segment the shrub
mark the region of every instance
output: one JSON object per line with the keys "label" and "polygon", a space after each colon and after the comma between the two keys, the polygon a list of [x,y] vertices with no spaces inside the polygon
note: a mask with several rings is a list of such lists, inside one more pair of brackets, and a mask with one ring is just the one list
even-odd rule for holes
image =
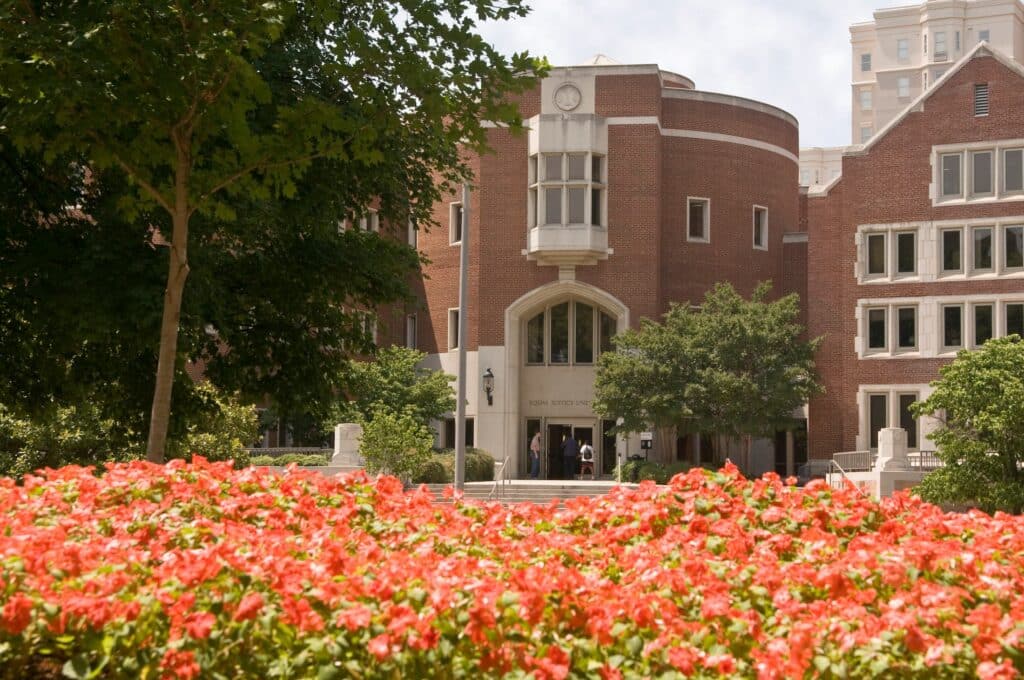
{"label": "shrub", "polygon": [[[444,449],[435,452],[429,460],[413,478],[414,483],[454,483],[455,453],[453,449]],[[466,448],[466,467],[465,482],[493,481],[495,472],[495,460],[490,454],[483,450],[474,448]],[[441,476],[443,470],[443,479]]]}
{"label": "shrub", "polygon": [[259,433],[259,419],[256,408],[252,405],[239,403],[235,398],[221,393],[210,383],[200,383],[196,388],[199,398],[206,403],[199,416],[189,423],[185,435],[179,439],[168,441],[167,458],[188,458],[196,453],[211,461],[233,460],[237,468],[246,467],[250,462],[247,449],[257,438]]}
{"label": "shrub", "polygon": [[414,474],[431,456],[433,441],[433,435],[429,428],[419,420],[411,410],[396,412],[380,403],[371,420],[363,423],[363,430],[360,442],[360,454],[364,460],[367,472],[391,474],[406,480],[411,480]]}
{"label": "shrub", "polygon": [[291,453],[279,455],[253,455],[250,459],[250,465],[259,466],[286,466],[290,464],[295,464],[301,466],[327,466],[330,461],[326,455],[314,454],[302,454]]}
{"label": "shrub", "polygon": [[439,455],[435,454],[422,465],[413,478],[413,482],[419,484],[439,484],[452,483],[454,477],[450,468],[447,468],[442,460],[440,460]]}
{"label": "shrub", "polygon": [[662,464],[652,461],[645,461],[641,463],[637,472],[637,481],[644,481],[649,480],[659,484],[665,484],[668,480],[668,475],[665,468]]}

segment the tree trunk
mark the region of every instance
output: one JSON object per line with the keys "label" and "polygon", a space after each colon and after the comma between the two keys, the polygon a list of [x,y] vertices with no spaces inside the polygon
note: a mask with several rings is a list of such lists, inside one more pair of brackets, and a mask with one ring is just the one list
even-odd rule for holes
{"label": "tree trunk", "polygon": [[189,159],[186,152],[179,144],[175,180],[175,209],[171,216],[173,224],[167,283],[160,333],[159,355],[147,445],[147,460],[156,463],[164,462],[170,414],[172,392],[176,360],[181,305],[184,287],[189,271],[187,255],[187,245],[189,221],[188,188]]}

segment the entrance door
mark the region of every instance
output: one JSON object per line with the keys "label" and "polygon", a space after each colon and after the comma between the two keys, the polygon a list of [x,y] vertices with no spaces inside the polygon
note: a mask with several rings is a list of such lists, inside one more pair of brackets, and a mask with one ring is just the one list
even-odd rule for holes
{"label": "entrance door", "polygon": [[569,425],[555,424],[548,424],[547,429],[547,454],[545,466],[546,478],[552,480],[563,479],[567,478],[567,473],[563,470],[562,447],[563,438],[572,435],[572,427]]}
{"label": "entrance door", "polygon": [[[597,462],[596,448],[594,444],[593,436],[594,428],[590,426],[575,426],[573,429],[573,435],[577,442],[580,451],[585,443],[589,443],[595,451],[593,465],[596,466]],[[579,458],[575,469],[572,474],[580,474],[581,466],[578,462],[582,459]],[[595,468],[595,478],[597,473]]]}

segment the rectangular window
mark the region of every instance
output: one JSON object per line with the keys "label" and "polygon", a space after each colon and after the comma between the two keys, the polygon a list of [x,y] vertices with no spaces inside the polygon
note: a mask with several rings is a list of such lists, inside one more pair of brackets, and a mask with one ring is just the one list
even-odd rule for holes
{"label": "rectangular window", "polygon": [[1024,150],[1020,149],[1012,149],[1003,152],[1003,190],[1008,193],[1024,191]]}
{"label": "rectangular window", "polygon": [[959,52],[961,43],[960,42],[960,31],[955,31],[955,44],[954,48],[956,52]]}
{"label": "rectangular window", "polygon": [[455,202],[450,204],[450,243],[453,245],[461,243],[462,237],[463,215],[463,210],[461,202]]}
{"label": "rectangular window", "polygon": [[945,305],[943,308],[943,344],[944,348],[958,348],[963,346],[963,309],[961,305]]}
{"label": "rectangular window", "polygon": [[879,430],[888,427],[888,399],[886,394],[873,394],[869,396],[869,437],[870,449],[877,449],[878,445],[878,436]]}
{"label": "rectangular window", "polygon": [[550,360],[551,364],[569,364],[569,302],[553,306],[550,310],[551,324],[550,336],[551,340]]}
{"label": "rectangular window", "polygon": [[987,83],[984,84],[974,84],[974,115],[977,117],[989,115],[989,87]]}
{"label": "rectangular window", "polygon": [[687,239],[691,241],[700,241],[705,242],[709,241],[709,200],[700,198],[687,198]]}
{"label": "rectangular window", "polygon": [[910,98],[910,78],[905,76],[897,78],[897,93],[899,98]]}
{"label": "rectangular window", "polygon": [[617,331],[617,327],[616,320],[606,313],[601,312],[600,317],[600,345],[599,349],[601,353],[607,352],[613,350],[613,339]]}
{"label": "rectangular window", "polygon": [[993,267],[993,235],[991,227],[979,227],[973,229],[973,271],[990,271]]}
{"label": "rectangular window", "polygon": [[979,347],[993,337],[993,307],[991,304],[973,305],[974,346]]}
{"label": "rectangular window", "polygon": [[946,154],[941,156],[941,195],[944,197],[957,197],[962,195],[961,178],[962,178],[961,165],[962,154]]}
{"label": "rectangular window", "polygon": [[593,307],[576,301],[575,306],[575,363],[580,364],[589,364],[594,362],[594,311]]}
{"label": "rectangular window", "polygon": [[897,59],[901,62],[906,62],[909,58],[909,41],[906,39],[897,39]]}
{"label": "rectangular window", "polygon": [[962,249],[960,229],[941,230],[942,264],[942,271],[947,273],[952,272],[960,272],[962,269],[962,259],[961,255]]}
{"label": "rectangular window", "polygon": [[568,154],[568,180],[585,180],[586,154]]}
{"label": "rectangular window", "polygon": [[603,192],[599,189],[591,188],[591,226],[602,226],[602,196]]}
{"label": "rectangular window", "polygon": [[407,224],[407,241],[408,245],[414,248],[418,248],[418,225],[414,220],[410,219]]}
{"label": "rectangular window", "polygon": [[458,348],[459,336],[459,309],[450,309],[448,312],[448,350],[454,350]]}
{"label": "rectangular window", "polygon": [[897,274],[912,274],[916,272],[916,232],[902,232],[896,234],[897,252]]}
{"label": "rectangular window", "polygon": [[939,31],[934,34],[934,56],[936,60],[941,60],[947,56],[946,41],[946,36],[945,32]]}
{"label": "rectangular window", "polygon": [[410,314],[406,316],[405,331],[405,347],[412,349],[416,349],[418,344],[417,339],[417,318],[416,314]]}
{"label": "rectangular window", "polygon": [[1015,269],[1024,268],[1024,226],[1012,226],[1004,228],[1004,263],[1006,269]]}
{"label": "rectangular window", "polygon": [[[456,446],[456,439],[455,418],[450,417],[445,419],[444,424],[444,438],[443,447],[453,450]],[[465,420],[465,441],[467,447],[472,448],[475,444],[475,419],[468,416]]]}
{"label": "rectangular window", "polygon": [[529,157],[528,174],[528,183],[532,185],[537,183],[539,179],[537,172],[538,170],[538,157],[535,155]]}
{"label": "rectangular window", "polygon": [[866,53],[861,55],[861,72],[867,72],[871,71],[871,53]]}
{"label": "rectangular window", "polygon": [[532,364],[544,364],[544,358],[545,314],[542,312],[528,321],[527,328],[527,363]]}
{"label": "rectangular window", "polygon": [[868,316],[868,350],[885,350],[887,346],[886,308],[875,308],[867,310]]}
{"label": "rectangular window", "polygon": [[899,349],[913,349],[917,347],[916,336],[916,321],[917,311],[916,307],[902,307],[897,309],[898,321],[898,341],[897,345]]}
{"label": "rectangular window", "polygon": [[886,235],[881,233],[876,234],[869,234],[867,238],[867,271],[868,275],[885,275],[887,259],[886,254]]}
{"label": "rectangular window", "polygon": [[759,206],[754,206],[753,213],[753,247],[760,249],[767,250],[768,237],[767,233],[768,227],[768,212],[767,208]]}
{"label": "rectangular window", "polygon": [[810,186],[811,171],[806,169],[800,171],[800,184],[804,186]]}
{"label": "rectangular window", "polygon": [[569,224],[585,224],[585,219],[584,211],[586,196],[586,187],[568,187],[568,202]]}
{"label": "rectangular window", "polygon": [[990,41],[990,29],[983,29],[978,31],[978,42]]}
{"label": "rectangular window", "polygon": [[1011,335],[1016,334],[1024,339],[1024,303],[1012,303],[1006,305],[1005,309],[1006,331],[1006,335]]}
{"label": "rectangular window", "polygon": [[928,38],[927,34],[923,34],[923,52],[926,56],[928,52]]}
{"label": "rectangular window", "polygon": [[862,111],[868,111],[872,109],[872,90],[860,90],[860,107]]}
{"label": "rectangular window", "polygon": [[873,127],[870,125],[862,125],[860,129],[860,141],[862,144],[867,142],[872,137],[873,133]]}
{"label": "rectangular window", "polygon": [[563,179],[562,170],[562,154],[546,154],[544,157],[544,181],[559,181]]}
{"label": "rectangular window", "polygon": [[898,397],[900,421],[900,427],[906,431],[907,435],[907,443],[908,449],[918,449],[918,443],[917,420],[911,412],[910,408],[918,399],[918,395],[914,394],[900,394]]}
{"label": "rectangular window", "polygon": [[545,188],[544,192],[545,208],[545,219],[544,223],[547,225],[560,225],[562,222],[562,189],[560,188]]}
{"label": "rectangular window", "polygon": [[592,182],[599,183],[603,183],[602,161],[602,157],[593,155],[591,159],[592,163],[591,174],[591,178]]}
{"label": "rectangular window", "polygon": [[971,192],[973,196],[980,196],[991,195],[993,192],[993,185],[992,181],[993,177],[992,156],[992,151],[971,152],[972,170],[972,183]]}

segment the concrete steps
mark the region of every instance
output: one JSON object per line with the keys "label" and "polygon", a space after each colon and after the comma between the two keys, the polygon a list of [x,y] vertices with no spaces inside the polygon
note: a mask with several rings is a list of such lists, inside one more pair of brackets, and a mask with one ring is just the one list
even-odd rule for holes
{"label": "concrete steps", "polygon": [[[562,502],[568,499],[580,497],[598,497],[606,494],[618,484],[610,481],[579,481],[513,480],[495,493],[493,482],[473,482],[465,484],[464,499],[483,501],[490,500],[506,504],[527,502],[542,505],[546,505],[556,500]],[[452,502],[443,496],[445,489],[450,485],[435,484],[427,485],[439,503]]]}

